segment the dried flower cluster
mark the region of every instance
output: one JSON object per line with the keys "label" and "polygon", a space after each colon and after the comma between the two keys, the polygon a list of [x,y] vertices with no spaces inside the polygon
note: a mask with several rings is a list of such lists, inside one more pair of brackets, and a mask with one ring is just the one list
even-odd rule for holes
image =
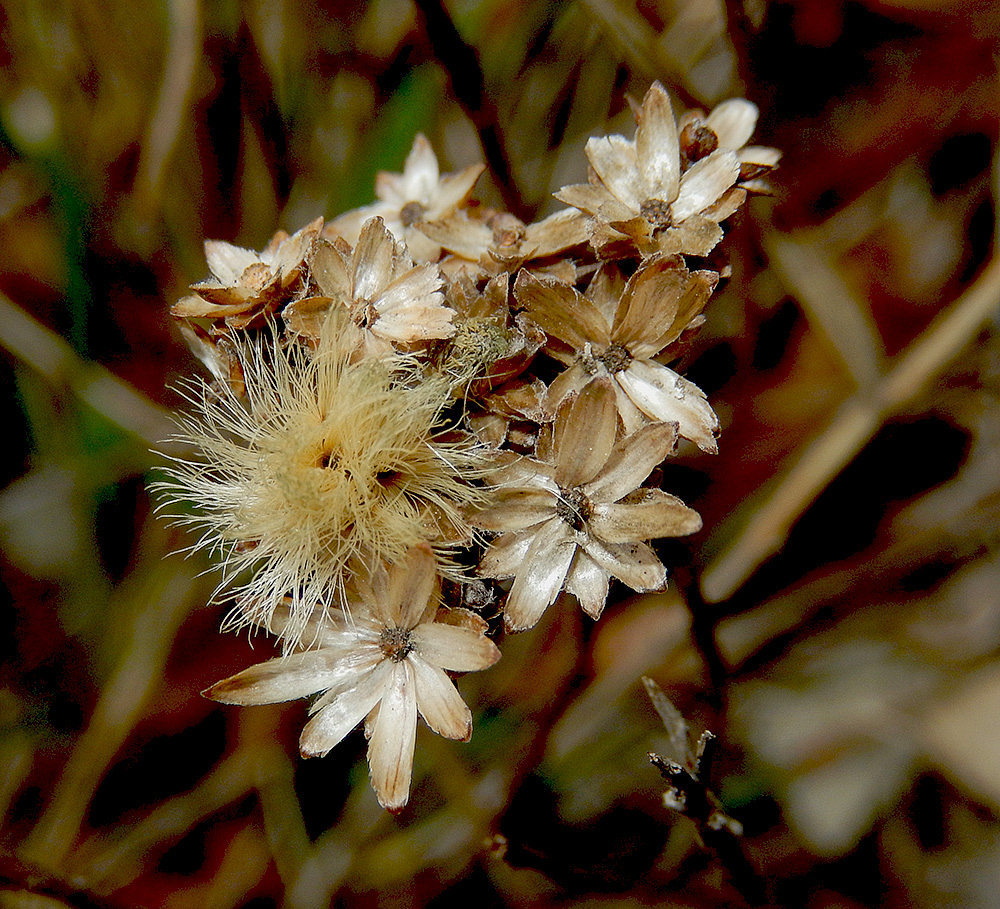
{"label": "dried flower cluster", "polygon": [[473,719],[448,673],[483,670],[500,658],[487,619],[467,607],[486,578],[495,586],[507,631],[531,629],[564,589],[596,620],[605,606],[612,576],[635,591],[662,590],[668,573],[648,542],[697,532],[701,517],[677,498],[644,483],[684,438],[713,453],[719,423],[702,390],[669,368],[684,333],[697,327],[720,276],[707,259],[749,191],[761,191],[778,153],[748,146],[757,110],[743,99],[726,102],[707,115],[690,111],[676,123],[665,89],[654,83],[637,112],[635,138],[612,136],[588,141],[589,180],[555,194],[570,207],[531,225],[472,200],[481,165],[443,176],[428,142],[419,135],[401,174],[380,174],[373,205],[278,236],[260,254],[212,240],[205,245],[211,275],[171,309],[187,339],[214,377],[188,391],[195,413],[181,419],[181,438],[198,453],[173,462],[161,487],[170,501],[186,500],[196,507],[178,518],[200,529],[198,545],[219,553],[232,625],[264,628],[281,640],[284,655],[215,684],[206,694],[229,704],[264,704],[318,695],[300,741],[303,755],[323,755],[363,720],[373,786],[382,805],[397,810],[408,800],[417,713],[440,735],[468,740]]}

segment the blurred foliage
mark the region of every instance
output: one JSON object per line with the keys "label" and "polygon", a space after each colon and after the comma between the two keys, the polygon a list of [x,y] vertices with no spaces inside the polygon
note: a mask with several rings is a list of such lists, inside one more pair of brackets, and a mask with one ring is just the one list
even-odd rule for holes
{"label": "blurred foliage", "polygon": [[[416,906],[471,899],[482,905],[994,906],[1000,876],[997,700],[1000,695],[998,324],[1000,265],[995,261],[998,9],[992,0],[674,0],[269,2],[55,3],[10,0],[0,10],[0,334],[5,444],[0,450],[0,578],[7,621],[0,700],[0,906],[114,907]],[[535,631],[506,639],[501,663],[458,684],[478,715],[468,748],[421,737],[410,806],[396,818],[381,812],[366,782],[360,733],[325,759],[303,762],[294,753],[299,706],[237,710],[209,704],[197,692],[258,659],[269,644],[216,633],[226,604],[207,605],[213,585],[180,536],[154,521],[144,482],[156,461],[149,448],[169,435],[177,378],[199,369],[167,319],[167,306],[206,271],[201,243],[208,236],[260,248],[274,232],[369,201],[378,169],[398,170],[417,130],[428,134],[447,171],[485,159],[479,197],[526,217],[549,211],[551,191],[584,177],[587,134],[630,130],[627,96],[639,97],[657,77],[688,107],[743,93],[762,107],[758,140],[785,149],[777,199],[755,202],[729,239],[732,276],[683,366],[714,401],[725,428],[717,458],[688,453],[664,467],[663,483],[703,513],[706,529],[666,559],[679,566],[669,593],[619,602],[597,626],[556,607]],[[662,783],[644,753],[662,747],[664,732],[638,681],[652,675],[691,722],[721,738],[712,784],[746,830],[737,859],[698,848],[690,825],[661,806]]]}

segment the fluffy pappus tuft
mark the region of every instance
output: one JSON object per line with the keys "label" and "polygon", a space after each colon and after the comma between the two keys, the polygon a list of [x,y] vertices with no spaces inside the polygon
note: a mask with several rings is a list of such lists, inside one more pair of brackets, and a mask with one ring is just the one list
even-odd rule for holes
{"label": "fluffy pappus tuft", "polygon": [[471,482],[481,471],[483,454],[471,440],[456,433],[441,441],[442,411],[451,396],[446,382],[423,378],[416,364],[402,357],[356,359],[337,318],[330,318],[314,352],[295,344],[285,348],[273,338],[236,346],[245,381],[245,399],[226,387],[199,383],[188,393],[195,413],[181,418],[178,439],[200,452],[195,459],[174,458],[158,488],[168,502],[188,501],[198,513],[174,516],[177,522],[195,526],[202,534],[193,548],[207,548],[221,558],[223,578],[218,591],[233,594],[237,603],[227,625],[267,625],[276,606],[287,597],[292,618],[282,635],[287,650],[298,644],[313,610],[344,606],[344,591],[357,571],[368,573],[375,564],[399,562],[411,547],[425,541],[434,545],[440,567],[447,571],[449,543],[465,542],[469,532],[463,514],[484,500],[485,490]]}

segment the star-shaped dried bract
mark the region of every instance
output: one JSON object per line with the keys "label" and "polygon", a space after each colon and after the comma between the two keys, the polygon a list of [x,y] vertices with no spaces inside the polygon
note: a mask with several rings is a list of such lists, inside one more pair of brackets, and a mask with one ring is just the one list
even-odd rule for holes
{"label": "star-shaped dried bract", "polygon": [[404,245],[397,242],[379,217],[365,223],[353,252],[343,240],[318,242],[313,258],[311,275],[319,295],[304,299],[286,309],[285,320],[293,334],[307,338],[315,338],[330,306],[344,306],[348,312],[355,327],[356,346],[366,355],[385,356],[398,348],[407,349],[424,341],[452,337],[454,311],[445,305],[442,276],[435,265],[415,265]]}
{"label": "star-shaped dried bract", "polygon": [[425,543],[410,550],[405,559],[388,570],[379,565],[367,582],[357,584],[358,592],[351,605],[350,618],[334,611],[313,621],[310,648],[259,664],[215,684],[205,692],[206,696],[228,704],[247,705],[272,704],[320,694],[310,708],[311,717],[300,737],[300,751],[305,757],[325,755],[365,719],[371,781],[381,805],[391,810],[401,809],[408,801],[418,713],[432,730],[447,738],[468,741],[472,732],[472,715],[446,671],[463,672],[484,670],[499,660],[499,650],[484,634],[486,622],[463,608],[439,613],[435,557]]}
{"label": "star-shaped dried bract", "polygon": [[423,134],[417,134],[402,173],[379,172],[376,179],[375,191],[379,201],[341,215],[328,225],[326,233],[330,237],[341,236],[352,246],[357,244],[364,224],[373,217],[380,217],[397,240],[404,241],[416,260],[422,262],[436,262],[442,249],[438,242],[425,234],[422,228],[424,222],[434,222],[449,216],[468,200],[476,182],[485,168],[483,164],[471,165],[457,172],[441,176],[438,162],[430,143]]}
{"label": "star-shaped dried bract", "polygon": [[719,278],[711,271],[690,272],[678,258],[655,257],[636,270],[623,287],[620,274],[605,267],[599,272],[584,295],[562,282],[536,278],[525,271],[519,274],[514,292],[519,304],[555,341],[548,350],[568,367],[551,384],[548,401],[552,413],[569,393],[577,392],[597,376],[610,376],[614,382],[617,404],[626,432],[633,432],[650,420],[676,423],[681,436],[693,441],[706,451],[715,452],[718,420],[701,389],[654,359],[698,319]]}
{"label": "star-shaped dried bract", "polygon": [[481,559],[480,573],[489,578],[515,578],[504,609],[505,623],[510,631],[532,628],[564,588],[574,595],[588,615],[598,619],[605,605],[611,575],[638,592],[663,589],[667,572],[646,540],[686,535],[701,529],[700,516],[666,491],[639,487],[676,443],[676,426],[669,423],[648,424],[629,437],[616,442],[618,421],[611,380],[603,377],[587,385],[580,393],[565,399],[556,417],[550,446],[540,447],[539,458],[517,458],[489,476],[496,488],[494,503],[471,517],[474,526],[500,534]]}
{"label": "star-shaped dried bract", "polygon": [[614,257],[632,247],[645,257],[656,253],[707,256],[723,236],[720,222],[734,213],[745,197],[745,191],[735,187],[742,163],[733,149],[718,147],[684,170],[676,122],[666,90],[657,82],[650,87],[639,110],[634,141],[615,135],[587,140],[586,152],[590,165],[589,182],[565,187],[555,197],[589,214],[590,241],[601,257]]}
{"label": "star-shaped dried bract", "polygon": [[242,329],[254,324],[262,324],[265,319],[299,296],[316,241],[323,226],[323,218],[318,218],[291,236],[281,232],[274,237],[268,247],[260,254],[226,242],[209,240],[205,242],[206,258],[213,277],[191,286],[193,294],[178,301],[171,309],[171,314],[180,319],[224,319],[230,328]]}

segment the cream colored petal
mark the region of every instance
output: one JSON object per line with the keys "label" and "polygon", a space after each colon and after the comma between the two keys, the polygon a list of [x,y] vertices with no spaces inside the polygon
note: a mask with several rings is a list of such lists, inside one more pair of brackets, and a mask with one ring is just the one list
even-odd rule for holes
{"label": "cream colored petal", "polygon": [[575,207],[558,211],[539,222],[532,223],[526,227],[525,246],[534,249],[532,258],[543,258],[587,242],[586,216]]}
{"label": "cream colored petal", "polygon": [[609,573],[595,562],[581,549],[577,553],[567,577],[566,584],[567,591],[577,598],[584,612],[595,620],[599,618],[605,605],[609,590]]}
{"label": "cream colored petal", "polygon": [[472,733],[472,714],[451,680],[443,670],[412,654],[408,661],[412,667],[416,691],[417,709],[427,724],[434,732],[447,738],[468,742]]}
{"label": "cream colored petal", "polygon": [[627,438],[649,423],[649,418],[639,410],[619,383],[615,382],[616,405],[618,409],[619,417],[624,428],[624,433]]}
{"label": "cream colored petal", "polygon": [[374,218],[365,223],[354,252],[352,265],[353,279],[352,298],[357,301],[372,301],[378,298],[383,290],[392,280],[396,248],[395,241],[381,218]]}
{"label": "cream colored petal", "polygon": [[491,544],[481,558],[478,571],[481,576],[500,579],[513,577],[520,568],[526,557],[535,533],[530,532],[506,533]]}
{"label": "cream colored petal", "polygon": [[482,163],[468,166],[460,171],[446,175],[441,178],[437,187],[430,197],[427,215],[428,219],[435,219],[449,214],[468,199],[472,192],[477,181],[486,168]]}
{"label": "cream colored petal", "polygon": [[370,778],[380,804],[388,810],[397,810],[405,806],[408,800],[415,743],[417,712],[415,684],[411,662],[405,659],[398,663],[386,662],[391,667],[392,675],[378,709],[378,713],[373,722],[368,751]]}
{"label": "cream colored petal", "polygon": [[[715,272],[708,270],[700,270],[688,274],[679,300],[676,301],[676,309],[672,322],[653,324],[637,343],[628,348],[637,359],[650,359],[678,339],[683,332],[702,311],[713,293],[720,276]],[[656,333],[657,327],[662,327],[660,333]]]}
{"label": "cream colored petal", "polygon": [[299,740],[300,752],[307,757],[325,755],[353,730],[383,696],[391,678],[391,662],[383,660],[359,680],[355,687],[347,689],[316,713],[304,728]]}
{"label": "cream colored petal", "polygon": [[681,176],[678,196],[671,206],[671,216],[675,225],[714,204],[738,179],[740,166],[738,158],[733,152],[720,149],[698,161]]}
{"label": "cream colored petal", "polygon": [[599,378],[589,383],[574,399],[565,401],[557,414],[554,430],[554,446],[556,461],[555,481],[562,488],[579,486],[592,480],[606,462],[614,446],[617,432],[617,409],[611,379]]}
{"label": "cream colored petal", "polygon": [[437,568],[435,556],[429,545],[424,543],[410,549],[404,563],[395,565],[390,572],[386,597],[389,608],[389,612],[397,626],[404,629],[414,628],[427,606],[433,593],[437,578]]}
{"label": "cream colored petal", "polygon": [[698,387],[669,369],[654,362],[634,360],[627,369],[617,374],[616,378],[639,409],[654,419],[666,422],[677,422],[681,436],[695,442],[702,450],[713,453],[717,451],[715,436],[718,430],[718,420],[705,395]]}
{"label": "cream colored petal", "polygon": [[573,288],[559,281],[551,279],[540,279],[523,269],[518,275],[514,288],[514,295],[517,301],[529,314],[532,320],[548,334],[568,344],[576,350],[580,350],[589,342],[606,347],[609,336],[609,327],[597,308]]}
{"label": "cream colored petal", "polygon": [[697,213],[680,224],[679,228],[663,231],[657,238],[658,251],[670,254],[681,253],[686,255],[707,256],[724,237],[723,230],[717,222],[701,213]]}
{"label": "cream colored petal", "polygon": [[596,214],[602,205],[613,199],[607,188],[602,185],[595,185],[589,184],[575,184],[564,187],[554,194],[556,198],[577,209],[590,214]]}
{"label": "cream colored petal", "polygon": [[634,433],[619,441],[615,446],[603,467],[594,480],[584,486],[583,491],[593,502],[615,502],[637,489],[649,475],[676,447],[677,431],[675,423],[646,423]]}
{"label": "cream colored petal", "polygon": [[329,240],[339,237],[346,241],[350,247],[356,246],[363,226],[366,222],[376,217],[389,218],[398,215],[398,207],[382,201],[374,203],[343,213],[326,225],[323,231],[323,237]]}
{"label": "cream colored petal", "polygon": [[644,592],[664,589],[667,577],[666,570],[650,546],[643,542],[616,544],[605,544],[591,536],[584,544],[584,550],[596,563],[635,591]]}
{"label": "cream colored petal", "polygon": [[415,136],[413,145],[404,164],[403,177],[406,186],[404,202],[413,201],[428,202],[437,188],[440,176],[440,171],[437,159],[430,142],[421,132]]}
{"label": "cream colored petal", "polygon": [[686,536],[701,529],[702,521],[698,513],[688,507],[679,499],[661,490],[641,490],[624,503],[599,503],[594,506],[588,525],[591,533],[606,543],[625,543],[669,537]]}
{"label": "cream colored petal", "polygon": [[424,660],[443,669],[460,672],[479,671],[495,664],[500,657],[500,651],[492,641],[483,634],[467,627],[438,622],[420,624],[413,631],[411,637],[417,651]]}
{"label": "cream colored petal", "polygon": [[644,358],[659,352],[660,348],[648,352],[646,342],[657,337],[662,331],[664,326],[672,325],[677,314],[680,301],[689,282],[689,272],[680,260],[660,258],[649,260],[634,273],[627,283],[615,317],[611,340],[625,347],[635,356]]}
{"label": "cream colored petal", "polygon": [[378,335],[403,343],[434,338],[452,337],[455,330],[451,323],[455,314],[453,310],[444,305],[444,296],[440,289],[443,282],[435,265],[417,266],[387,286],[374,304],[378,317],[371,329]]}
{"label": "cream colored petal", "polygon": [[[202,692],[203,696],[222,703],[246,706],[251,705],[280,703],[301,698],[332,687],[346,675],[342,660],[343,651],[326,649],[292,654],[258,664],[216,683]],[[357,673],[357,668],[349,667],[348,671],[353,675]]]}
{"label": "cream colored petal", "polygon": [[680,173],[680,153],[676,124],[668,94],[659,82],[654,82],[648,90],[639,113],[635,144],[638,166],[645,184],[643,199],[658,199],[669,203],[677,196]]}
{"label": "cream colored petal", "polygon": [[744,99],[737,98],[724,101],[714,108],[705,121],[705,125],[712,129],[718,138],[720,148],[734,150],[742,148],[751,137],[756,126],[759,111],[756,105]]}
{"label": "cream colored petal", "polygon": [[561,590],[577,547],[567,524],[558,518],[554,518],[541,527],[532,540],[504,606],[504,621],[508,630],[517,631],[528,629],[536,624],[547,607],[553,603]]}
{"label": "cream colored petal", "polygon": [[441,245],[426,235],[415,225],[402,230],[402,238],[414,260],[419,263],[428,264],[437,262],[442,252]]}
{"label": "cream colored petal", "polygon": [[634,143],[619,135],[595,137],[588,140],[585,150],[587,156],[594,171],[611,194],[634,211],[638,211],[645,198],[638,168],[636,149]]}
{"label": "cream colored petal", "polygon": [[704,210],[703,216],[716,222],[723,221],[737,211],[746,199],[747,194],[746,190],[739,186],[734,186],[725,192],[716,203]]}
{"label": "cream colored petal", "polygon": [[495,532],[507,532],[524,530],[552,517],[555,512],[556,500],[551,491],[535,488],[509,488],[495,491],[491,506],[478,512],[468,520],[471,525],[480,529]]}
{"label": "cream colored petal", "polygon": [[580,362],[576,361],[557,376],[549,387],[544,403],[545,413],[550,418],[554,416],[562,402],[569,395],[581,391],[592,378],[584,369]]}
{"label": "cream colored petal", "polygon": [[222,318],[232,315],[239,315],[252,308],[256,301],[252,298],[245,298],[236,303],[225,305],[211,302],[196,294],[192,294],[181,298],[170,307],[170,314],[178,318]]}
{"label": "cream colored petal", "polygon": [[461,210],[441,219],[422,221],[419,225],[420,231],[445,249],[465,259],[476,261],[487,252],[493,241],[493,232],[485,223],[471,218]]}
{"label": "cream colored petal", "polygon": [[211,272],[222,285],[231,285],[238,282],[245,269],[261,261],[257,253],[251,250],[236,246],[225,241],[213,240],[206,240],[204,244],[205,256]]}
{"label": "cream colored petal", "polygon": [[776,166],[780,160],[782,155],[781,151],[775,148],[771,147],[755,145],[742,148],[738,151],[739,160],[744,163],[762,165],[760,166],[772,167]]}
{"label": "cream colored petal", "polygon": [[302,268],[309,257],[312,248],[325,224],[322,215],[279,244],[276,252],[272,257],[264,259],[270,263],[273,270],[286,279],[283,283],[287,284],[287,279],[297,270]]}
{"label": "cream colored petal", "polygon": [[323,295],[337,300],[348,305],[352,298],[352,290],[351,265],[345,253],[328,241],[322,239],[317,245],[313,258],[311,269],[311,275]]}

